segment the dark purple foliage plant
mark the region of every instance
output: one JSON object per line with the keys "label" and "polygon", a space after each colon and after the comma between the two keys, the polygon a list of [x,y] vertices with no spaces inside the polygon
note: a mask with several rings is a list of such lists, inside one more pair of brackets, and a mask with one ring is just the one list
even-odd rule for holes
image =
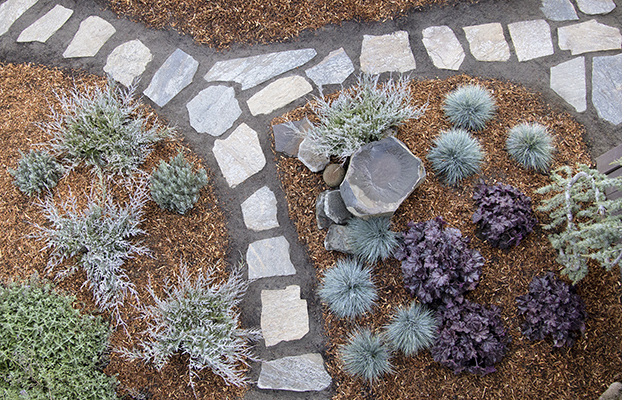
{"label": "dark purple foliage plant", "polygon": [[575,288],[556,278],[553,272],[549,272],[543,277],[534,277],[530,284],[528,293],[516,299],[519,315],[523,315],[525,320],[521,327],[522,333],[531,340],[542,340],[549,335],[553,338],[553,347],[572,346],[577,338],[577,331],[584,332],[586,314],[584,302],[576,292]]}

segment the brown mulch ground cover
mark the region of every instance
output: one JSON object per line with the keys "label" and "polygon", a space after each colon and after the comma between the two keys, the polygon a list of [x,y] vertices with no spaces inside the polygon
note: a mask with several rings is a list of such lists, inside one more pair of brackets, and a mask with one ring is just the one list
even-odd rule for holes
{"label": "brown mulch ground cover", "polygon": [[[50,120],[50,106],[59,111],[59,105],[54,93],[66,93],[74,87],[84,88],[105,85],[105,79],[96,76],[31,65],[0,64],[0,134],[2,138],[2,151],[0,155],[0,232],[0,281],[24,279],[36,272],[43,277],[49,251],[41,251],[45,244],[27,236],[36,230],[33,224],[45,225],[46,221],[35,199],[28,197],[16,188],[6,168],[16,168],[20,155],[17,150],[27,153],[34,145],[48,140],[47,134],[34,124]],[[161,209],[150,200],[144,208],[144,221],[141,226],[147,233],[138,239],[151,250],[151,256],[140,256],[126,262],[125,267],[130,280],[135,284],[142,305],[153,304],[145,288],[150,280],[157,294],[162,295],[162,286],[166,279],[176,282],[180,264],[185,262],[192,277],[212,266],[226,256],[228,237],[224,224],[224,216],[209,185],[201,191],[201,197],[195,207],[183,216]],[[108,375],[117,375],[120,382],[119,394],[144,395],[151,399],[188,399],[194,397],[192,389],[188,385],[187,361],[177,356],[160,372],[140,361],[130,362],[113,352],[105,371]],[[61,180],[53,192],[56,205],[68,199],[70,190],[78,199],[78,204],[82,206],[91,190],[94,175],[85,168],[79,168]],[[127,323],[127,333],[122,329],[116,328],[111,339],[113,347],[134,347],[146,326],[132,300],[128,299],[120,312]],[[221,378],[206,370],[199,374],[195,388],[199,399],[213,399],[234,398],[243,394],[245,390],[227,385]],[[75,306],[88,312],[96,312],[90,289],[82,286],[87,276],[81,271],[58,282],[58,288],[78,297]],[[184,149],[185,158],[199,168],[201,161],[178,141],[173,140],[157,145],[141,169],[150,172],[161,159],[168,160],[175,156],[179,149]],[[226,265],[220,264],[213,275],[220,282],[227,277]],[[142,110],[154,122],[157,117],[152,109],[144,106]],[[121,198],[126,195],[118,188],[112,188],[113,196]],[[72,264],[64,263],[56,271]]]}
{"label": "brown mulch ground cover", "polygon": [[[472,239],[470,246],[480,251],[486,260],[478,287],[466,295],[467,299],[483,304],[494,304],[501,308],[503,321],[513,340],[505,357],[497,366],[497,372],[482,377],[465,373],[458,375],[434,361],[428,351],[413,357],[396,356],[393,360],[396,373],[371,386],[342,372],[337,352],[349,333],[359,325],[378,329],[387,323],[396,307],[410,303],[411,299],[404,288],[399,261],[390,260],[374,266],[374,276],[380,298],[372,313],[352,321],[339,320],[324,307],[325,329],[330,338],[326,359],[329,371],[334,379],[335,399],[373,398],[378,399],[595,399],[614,381],[621,378],[622,364],[620,284],[618,271],[605,272],[601,267],[592,267],[588,276],[578,284],[578,292],[585,302],[588,315],[586,334],[570,348],[554,349],[550,340],[531,342],[521,334],[515,301],[516,297],[527,293],[529,281],[547,271],[560,271],[554,251],[540,225],[517,247],[506,250],[495,249],[476,237],[475,225],[470,221],[475,208],[471,198],[474,185],[481,179],[488,183],[502,182],[515,186],[532,198],[535,208],[543,198],[533,191],[549,183],[548,176],[525,170],[510,159],[504,148],[508,129],[518,123],[535,121],[544,124],[555,137],[556,152],[553,167],[592,162],[582,139],[583,128],[567,114],[554,111],[540,100],[540,96],[512,83],[479,79],[462,75],[443,80],[412,81],[411,87],[414,104],[421,106],[429,100],[429,106],[423,118],[409,121],[399,128],[398,136],[424,163],[428,174],[425,182],[403,203],[392,219],[393,230],[404,231],[408,221],[420,222],[441,216],[453,227]],[[499,111],[483,132],[475,134],[487,154],[480,174],[462,182],[458,188],[450,188],[439,182],[425,156],[438,132],[450,128],[440,108],[444,94],[464,83],[479,83],[493,91]],[[320,174],[311,173],[299,160],[276,155],[277,167],[288,202],[290,217],[296,224],[300,240],[306,244],[319,278],[343,254],[325,251],[323,244],[326,232],[318,230],[315,218],[315,198],[326,189]],[[311,106],[307,105],[273,120],[274,124],[307,116],[313,121]],[[539,222],[547,221],[547,215],[537,212]]]}

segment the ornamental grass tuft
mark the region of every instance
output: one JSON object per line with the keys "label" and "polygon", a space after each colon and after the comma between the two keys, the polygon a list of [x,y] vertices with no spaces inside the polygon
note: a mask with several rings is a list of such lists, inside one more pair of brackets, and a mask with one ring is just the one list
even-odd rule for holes
{"label": "ornamental grass tuft", "polygon": [[357,332],[350,335],[348,343],[341,348],[341,358],[346,372],[354,376],[359,377],[369,382],[373,382],[388,373],[393,373],[393,368],[390,361],[391,355],[391,349],[382,340],[381,336],[375,335],[368,329],[362,329]]}
{"label": "ornamental grass tuft", "polygon": [[537,123],[522,123],[515,126],[509,131],[509,135],[506,144],[507,151],[515,160],[526,168],[544,172],[549,170],[553,157],[552,153],[556,149],[552,144],[553,138],[547,131],[546,127]]}
{"label": "ornamental grass tuft", "polygon": [[13,169],[9,168],[8,171],[15,179],[14,183],[21,191],[30,196],[37,194],[45,190],[49,190],[55,187],[64,173],[64,169],[48,152],[31,150],[28,154],[24,154],[20,151],[21,156],[17,169]]}
{"label": "ornamental grass tuft", "polygon": [[493,118],[496,108],[495,101],[490,92],[484,88],[478,85],[466,85],[458,88],[447,95],[443,103],[442,107],[450,122],[459,128],[479,131],[483,129],[488,121]]}
{"label": "ornamental grass tuft", "polygon": [[434,140],[433,147],[428,154],[427,158],[431,162],[433,167],[447,185],[456,185],[459,181],[472,175],[479,171],[484,155],[481,145],[465,129],[452,129],[441,134],[438,138]]}
{"label": "ornamental grass tuft", "polygon": [[375,303],[377,296],[376,288],[372,280],[371,272],[371,268],[367,266],[365,268],[357,259],[349,258],[337,260],[336,265],[326,272],[322,283],[318,291],[321,300],[327,304],[332,312],[341,318],[353,318],[369,311]]}
{"label": "ornamental grass tuft", "polygon": [[439,324],[433,312],[428,308],[421,304],[413,302],[409,307],[399,309],[386,329],[385,333],[389,343],[396,349],[403,352],[406,356],[411,356],[416,354],[420,351],[431,347],[436,337]]}
{"label": "ornamental grass tuft", "polygon": [[348,221],[347,241],[354,251],[356,256],[369,263],[373,263],[390,257],[399,244],[399,234],[390,230],[390,217],[372,217],[368,219],[352,218]]}

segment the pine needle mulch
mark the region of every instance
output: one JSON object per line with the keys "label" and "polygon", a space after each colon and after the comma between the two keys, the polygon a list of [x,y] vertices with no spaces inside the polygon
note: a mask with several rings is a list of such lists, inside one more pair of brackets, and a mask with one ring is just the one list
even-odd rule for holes
{"label": "pine needle mulch", "polygon": [[[360,325],[378,330],[387,323],[396,307],[409,304],[411,300],[403,286],[399,261],[391,260],[375,266],[374,278],[379,290],[380,300],[371,313],[354,321],[339,320],[324,307],[325,329],[329,336],[329,345],[325,356],[329,372],[334,378],[335,399],[502,399],[595,399],[613,382],[622,377],[622,307],[620,303],[620,286],[618,269],[608,272],[599,267],[592,267],[587,278],[579,283],[578,292],[585,301],[588,315],[586,334],[571,348],[554,349],[550,340],[531,342],[521,334],[514,298],[527,293],[530,280],[549,271],[559,272],[560,268],[544,231],[539,226],[517,247],[507,250],[495,249],[475,236],[475,226],[471,221],[474,208],[471,198],[474,185],[481,179],[488,183],[502,182],[515,186],[532,198],[535,208],[543,198],[533,192],[550,181],[546,175],[524,170],[509,158],[504,148],[507,130],[518,123],[535,121],[544,124],[555,137],[556,151],[553,168],[580,163],[592,164],[583,138],[584,129],[567,114],[554,111],[541,100],[540,96],[512,83],[479,79],[462,75],[443,80],[412,81],[411,87],[414,104],[419,106],[429,101],[429,106],[423,118],[410,121],[399,128],[398,137],[425,163],[427,179],[398,209],[392,220],[394,230],[404,231],[408,221],[423,221],[440,216],[472,240],[470,246],[480,251],[486,260],[478,287],[465,297],[480,304],[495,304],[501,308],[503,321],[513,340],[505,357],[497,366],[497,372],[482,377],[464,373],[459,375],[433,361],[428,351],[413,357],[396,356],[393,360],[396,373],[370,386],[343,373],[337,353],[350,332]],[[450,128],[440,107],[444,95],[460,84],[479,83],[493,91],[499,111],[483,132],[475,134],[487,154],[481,174],[465,181],[456,189],[441,185],[425,157],[439,131]],[[315,219],[315,199],[320,192],[327,189],[319,174],[312,173],[297,160],[276,155],[277,168],[287,198],[290,217],[296,225],[300,239],[307,247],[319,278],[342,254],[326,251],[322,245],[327,231],[319,231]],[[273,120],[273,124],[313,116],[309,104]],[[547,215],[537,212],[539,222],[547,221]]]}
{"label": "pine needle mulch", "polygon": [[[0,281],[22,280],[34,273],[44,276],[49,250],[41,251],[45,243],[27,236],[37,231],[33,224],[47,225],[35,198],[30,198],[16,188],[6,168],[16,168],[20,156],[18,149],[26,153],[36,144],[47,141],[49,137],[35,124],[50,120],[50,106],[59,111],[59,105],[54,93],[67,93],[75,86],[82,88],[106,85],[103,78],[78,72],[66,72],[41,66],[0,64],[0,129],[2,140],[2,151],[0,155],[0,232]],[[144,305],[153,304],[146,288],[150,281],[159,297],[163,294],[162,286],[167,279],[176,284],[180,266],[183,262],[193,278],[226,257],[228,238],[222,213],[212,189],[208,186],[201,191],[201,197],[195,207],[183,216],[161,209],[150,200],[145,207],[141,227],[148,233],[136,239],[151,250],[151,256],[140,256],[127,261],[124,266],[130,279],[136,286],[140,302]],[[131,362],[112,351],[105,373],[117,376],[120,382],[118,392],[139,398],[162,399],[194,399],[193,391],[188,385],[187,359],[177,356],[160,372],[140,361]],[[95,176],[85,168],[79,168],[62,179],[52,193],[57,206],[68,198],[70,192],[77,197],[80,210],[92,188]],[[128,298],[121,311],[123,319],[127,322],[127,333],[121,328],[115,328],[111,338],[112,348],[137,347],[138,340],[146,326],[133,300]],[[238,398],[246,389],[227,386],[223,380],[207,369],[199,373],[195,388],[198,399]],[[81,271],[57,282],[57,288],[77,297],[74,306],[86,312],[96,312],[91,292],[84,284],[86,274]],[[150,173],[160,160],[169,160],[182,149],[187,160],[199,168],[201,161],[178,141],[173,140],[157,145],[141,169]],[[223,281],[228,275],[226,265],[220,264],[214,270],[215,281]],[[121,188],[112,186],[111,194],[122,203],[127,196]],[[142,110],[153,122],[158,118],[152,109],[143,106]],[[57,273],[72,263],[64,263],[55,269]]]}

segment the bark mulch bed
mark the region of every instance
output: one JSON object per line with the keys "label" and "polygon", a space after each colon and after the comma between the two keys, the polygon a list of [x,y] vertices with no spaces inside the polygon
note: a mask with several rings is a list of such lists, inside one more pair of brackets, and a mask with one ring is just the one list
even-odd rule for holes
{"label": "bark mulch bed", "polygon": [[[474,185],[481,179],[488,183],[503,182],[517,187],[533,199],[535,209],[543,197],[533,192],[550,181],[546,175],[525,170],[510,159],[504,149],[507,130],[518,123],[534,121],[544,124],[555,137],[556,152],[553,167],[578,163],[592,164],[582,137],[584,129],[567,114],[554,111],[541,100],[540,96],[512,83],[474,78],[463,75],[443,80],[411,81],[413,103],[420,106],[429,100],[429,106],[423,118],[410,121],[399,128],[398,136],[424,163],[428,174],[426,180],[398,209],[392,220],[394,231],[405,231],[408,220],[423,221],[440,216],[471,239],[471,247],[478,249],[486,259],[478,287],[465,297],[480,304],[495,304],[501,308],[503,321],[513,340],[505,357],[497,366],[497,372],[483,377],[464,373],[459,375],[435,362],[427,351],[414,357],[397,356],[393,360],[396,373],[371,386],[342,372],[338,352],[349,332],[359,325],[377,329],[386,324],[394,309],[411,301],[403,285],[399,261],[391,260],[375,266],[374,277],[379,290],[380,301],[370,314],[352,321],[338,319],[324,307],[325,329],[330,338],[326,356],[328,370],[334,379],[335,399],[373,398],[378,399],[595,399],[614,381],[621,378],[622,366],[620,283],[618,271],[605,272],[601,267],[592,267],[588,276],[578,284],[578,292],[585,301],[588,315],[586,334],[571,348],[554,349],[550,340],[531,342],[521,334],[514,298],[527,293],[530,280],[549,271],[560,271],[554,250],[549,243],[545,232],[539,226],[517,247],[506,250],[495,249],[475,236],[475,226],[471,221],[474,208],[471,198]],[[479,83],[492,90],[499,110],[483,132],[475,134],[485,149],[486,157],[481,174],[462,182],[455,190],[440,183],[425,157],[439,131],[450,128],[440,108],[443,96],[457,86],[466,83]],[[314,213],[316,196],[326,188],[319,174],[312,173],[296,159],[276,155],[277,167],[288,202],[290,218],[295,222],[300,239],[307,247],[320,279],[327,268],[344,255],[324,250],[323,242],[327,231],[318,231]],[[274,120],[273,124],[314,116],[308,104]],[[547,221],[547,215],[537,212],[539,222]]]}
{"label": "bark mulch bed", "polygon": [[[0,155],[0,232],[0,281],[24,279],[34,273],[44,276],[49,251],[41,251],[45,244],[27,236],[35,231],[33,224],[45,225],[46,221],[35,199],[28,197],[15,187],[7,168],[16,168],[20,156],[18,149],[26,153],[36,144],[48,141],[48,137],[36,124],[50,119],[50,107],[60,110],[54,93],[66,93],[75,86],[82,88],[105,85],[105,79],[75,71],[71,72],[31,65],[0,64],[0,130],[2,137],[2,151]],[[125,267],[130,280],[135,284],[142,304],[153,304],[145,288],[150,280],[157,294],[162,295],[162,285],[166,279],[176,282],[180,264],[185,262],[191,277],[213,266],[226,257],[228,235],[225,228],[224,215],[209,184],[201,193],[201,197],[195,207],[183,216],[160,209],[153,201],[148,202],[144,210],[144,221],[140,226],[148,233],[137,239],[151,250],[151,257],[139,256],[126,262]],[[113,352],[105,371],[108,375],[117,375],[120,384],[118,392],[140,398],[161,399],[189,399],[194,397],[192,389],[188,385],[187,360],[177,356],[160,372],[140,361],[130,362]],[[82,205],[91,188],[95,176],[85,168],[79,168],[61,180],[53,192],[56,205],[67,199],[70,190]],[[121,327],[114,330],[111,340],[113,347],[134,347],[146,326],[132,300],[128,299],[122,310],[122,315],[127,324],[127,334]],[[196,380],[196,392],[199,399],[235,398],[244,394],[245,389],[226,385],[223,379],[205,369]],[[97,312],[90,290],[82,286],[87,276],[81,271],[57,282],[58,288],[78,297],[75,306],[86,312]],[[141,169],[150,173],[161,159],[169,160],[183,148],[186,159],[199,167],[202,162],[176,139],[157,145]],[[214,276],[218,282],[228,277],[226,266],[223,262],[215,269]],[[152,109],[145,107],[141,110],[153,121],[158,118]],[[117,187],[111,192],[121,199],[124,195]],[[55,270],[59,271],[70,264],[64,263]]]}

